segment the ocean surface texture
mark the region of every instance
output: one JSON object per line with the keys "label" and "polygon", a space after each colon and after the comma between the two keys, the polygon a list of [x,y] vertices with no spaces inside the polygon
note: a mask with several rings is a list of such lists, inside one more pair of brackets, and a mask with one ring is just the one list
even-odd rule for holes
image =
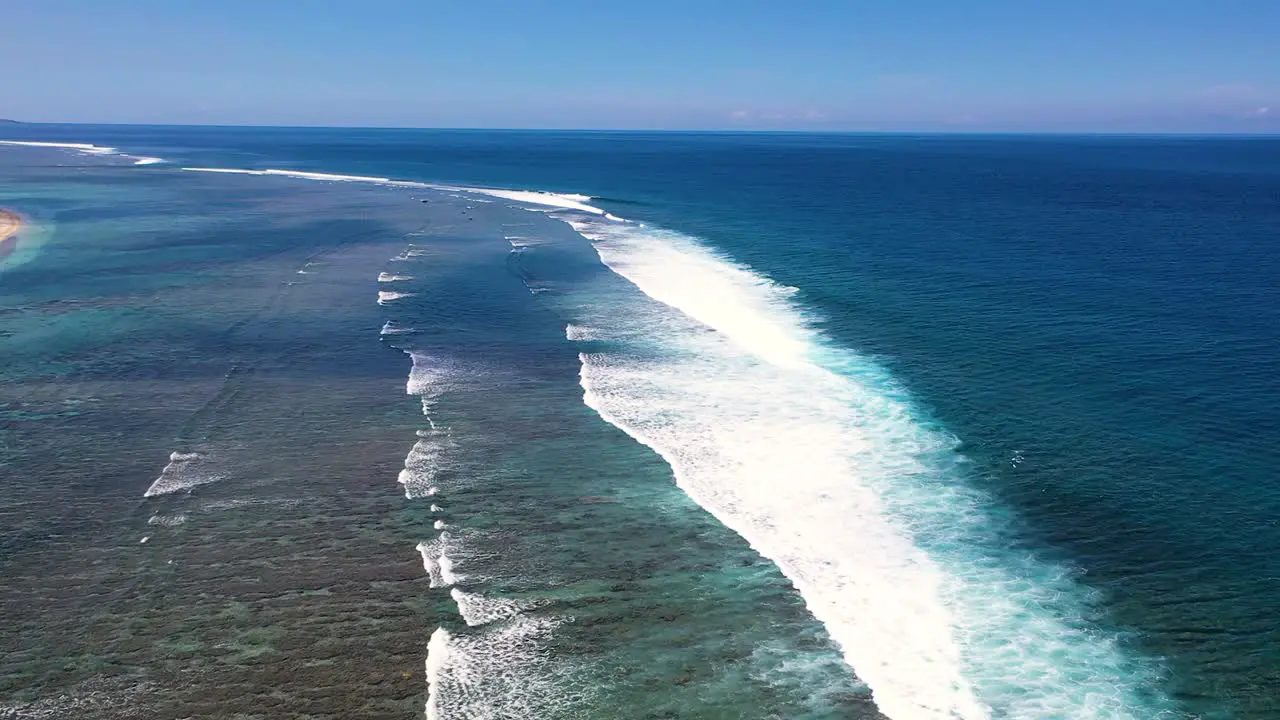
{"label": "ocean surface texture", "polygon": [[13,125],[0,143],[0,202],[27,222],[0,265],[0,718],[513,718],[841,718],[906,720],[1275,718],[1280,706],[1280,146],[1276,138],[927,136],[431,131]]}

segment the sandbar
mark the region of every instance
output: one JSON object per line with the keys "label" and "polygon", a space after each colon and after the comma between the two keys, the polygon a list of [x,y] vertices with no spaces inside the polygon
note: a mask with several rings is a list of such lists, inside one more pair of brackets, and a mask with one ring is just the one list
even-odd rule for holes
{"label": "sandbar", "polygon": [[16,213],[6,209],[0,208],[0,260],[4,259],[16,249],[18,240],[17,235],[23,225],[22,218]]}

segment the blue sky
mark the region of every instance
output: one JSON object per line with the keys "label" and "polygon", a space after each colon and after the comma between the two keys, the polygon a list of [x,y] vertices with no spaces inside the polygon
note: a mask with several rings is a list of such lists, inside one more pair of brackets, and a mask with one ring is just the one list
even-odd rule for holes
{"label": "blue sky", "polygon": [[4,42],[0,44],[0,116],[32,121],[379,126],[964,131],[1280,132],[1280,0],[1048,0],[944,2],[839,0],[582,2],[578,0],[449,2],[438,0],[6,0]]}

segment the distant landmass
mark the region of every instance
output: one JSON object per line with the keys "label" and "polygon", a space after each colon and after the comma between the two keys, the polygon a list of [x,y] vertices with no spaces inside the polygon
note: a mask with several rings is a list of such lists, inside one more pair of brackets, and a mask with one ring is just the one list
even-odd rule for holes
{"label": "distant landmass", "polygon": [[14,120],[10,119],[0,118],[0,124],[21,124],[21,121]]}

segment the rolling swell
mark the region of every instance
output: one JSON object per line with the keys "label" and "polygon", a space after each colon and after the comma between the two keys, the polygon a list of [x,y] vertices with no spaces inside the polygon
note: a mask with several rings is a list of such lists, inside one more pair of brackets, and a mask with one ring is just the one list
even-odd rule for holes
{"label": "rolling swell", "polygon": [[566,304],[575,309],[567,334],[571,340],[603,340],[608,350],[580,353],[584,401],[605,419],[660,454],[671,465],[679,487],[783,570],[839,645],[847,662],[868,685],[880,710],[895,720],[934,718],[1157,717],[1171,713],[1150,665],[1132,656],[1093,622],[1088,592],[1063,568],[1014,552],[1009,521],[989,499],[968,485],[955,438],[929,423],[891,376],[869,360],[834,345],[819,333],[787,289],[677,233],[564,212],[558,216],[593,243],[602,262],[644,294],[616,283],[596,282]]}

